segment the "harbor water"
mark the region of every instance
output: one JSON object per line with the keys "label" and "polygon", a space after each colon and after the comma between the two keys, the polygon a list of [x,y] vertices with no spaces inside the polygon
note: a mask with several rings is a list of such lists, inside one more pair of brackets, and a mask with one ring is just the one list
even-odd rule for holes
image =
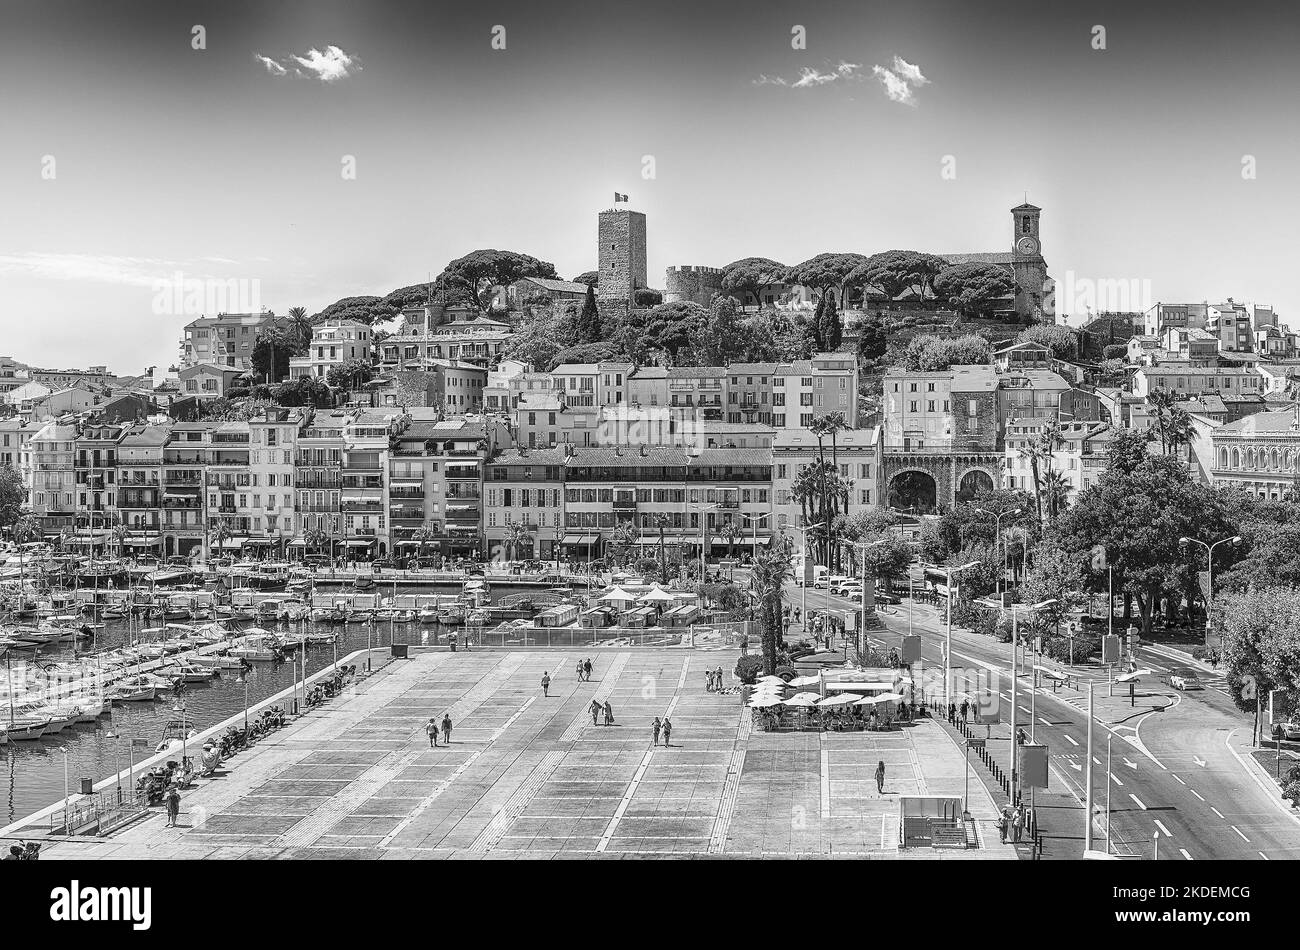
{"label": "harbor water", "polygon": [[[135,747],[135,759],[153,754],[169,719],[180,718],[173,708],[178,698],[170,691],[159,691],[156,701],[113,703],[111,712],[94,722],[77,724],[36,741],[11,741],[0,748],[0,827],[63,799],[65,786],[65,760],[68,787],[75,796],[84,777],[97,781],[129,767],[132,737],[147,740],[147,748]],[[437,624],[393,624],[383,619],[372,623],[323,624],[282,622],[277,625],[250,622],[231,624],[231,628],[258,626],[274,631],[289,632],[320,631],[337,633],[337,641],[309,644],[306,649],[307,674],[326,668],[339,658],[372,645],[377,662],[395,637],[397,643],[445,642],[450,629]],[[188,683],[182,692],[186,713],[200,731],[242,712],[245,702],[245,686],[236,670],[224,670],[209,683]],[[297,653],[281,660],[255,662],[247,682],[247,700],[251,705],[293,685]],[[87,640],[78,645],[78,655],[91,662],[91,653],[117,648],[140,638],[138,618],[130,626],[126,620],[104,620],[93,641]],[[36,661],[65,662],[73,660],[72,644],[63,642],[58,649],[44,647]],[[531,589],[507,584],[493,584],[492,600]],[[12,664],[33,662],[32,653],[14,650],[9,657]],[[431,592],[427,585],[408,589],[399,585],[397,594]],[[450,587],[438,593],[456,593]],[[0,708],[0,719],[8,714]]]}

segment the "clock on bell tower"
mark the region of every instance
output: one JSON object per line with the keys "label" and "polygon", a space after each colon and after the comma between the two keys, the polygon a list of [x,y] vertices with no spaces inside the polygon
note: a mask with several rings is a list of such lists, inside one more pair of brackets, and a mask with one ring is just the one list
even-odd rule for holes
{"label": "clock on bell tower", "polygon": [[1039,241],[1039,223],[1041,208],[1026,203],[1012,209],[1013,219],[1013,252],[1020,257],[1038,257],[1042,251]]}

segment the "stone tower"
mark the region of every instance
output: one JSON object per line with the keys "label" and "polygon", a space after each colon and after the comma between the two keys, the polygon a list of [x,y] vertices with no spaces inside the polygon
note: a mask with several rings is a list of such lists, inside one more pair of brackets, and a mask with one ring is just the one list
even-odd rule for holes
{"label": "stone tower", "polygon": [[646,218],[644,213],[621,209],[610,209],[600,213],[598,223],[598,255],[599,283],[597,291],[602,299],[630,301],[634,291],[647,287],[647,263]]}
{"label": "stone tower", "polygon": [[1043,288],[1047,277],[1046,264],[1041,252],[1039,229],[1041,209],[1026,203],[1011,209],[1013,225],[1012,272],[1018,288],[1015,299],[1015,307],[1019,317],[1042,318]]}

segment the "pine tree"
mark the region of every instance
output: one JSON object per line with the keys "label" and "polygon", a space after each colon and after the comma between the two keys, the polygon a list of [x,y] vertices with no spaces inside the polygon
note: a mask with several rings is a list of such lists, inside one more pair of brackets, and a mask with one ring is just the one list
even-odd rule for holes
{"label": "pine tree", "polygon": [[823,296],[824,305],[818,323],[818,331],[819,347],[824,351],[836,351],[842,342],[843,324],[834,299],[829,292]]}
{"label": "pine tree", "polygon": [[823,292],[818,302],[811,324],[811,328],[815,344],[816,350],[820,352],[826,349],[823,345],[823,318],[825,311],[829,294],[828,292]]}
{"label": "pine tree", "polygon": [[593,286],[588,285],[583,307],[578,319],[578,333],[580,342],[589,343],[601,342],[602,337],[602,330],[600,314],[596,303]]}

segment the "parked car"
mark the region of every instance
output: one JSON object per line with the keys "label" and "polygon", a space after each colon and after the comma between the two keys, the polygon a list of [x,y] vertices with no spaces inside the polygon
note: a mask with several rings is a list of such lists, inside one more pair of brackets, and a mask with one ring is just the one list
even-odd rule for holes
{"label": "parked car", "polygon": [[1203,685],[1200,681],[1195,672],[1189,669],[1184,668],[1180,669],[1176,669],[1171,672],[1169,681],[1172,688],[1180,690],[1189,690],[1202,689]]}
{"label": "parked car", "polygon": [[840,588],[840,596],[853,601],[858,602],[862,600],[864,592],[860,585],[846,585]]}
{"label": "parked car", "polygon": [[1280,730],[1282,737],[1288,740],[1300,740],[1300,722],[1287,722],[1279,724],[1276,728]]}
{"label": "parked car", "polygon": [[827,588],[830,593],[837,595],[842,595],[842,591],[846,586],[855,585],[860,586],[855,578],[839,575],[831,575],[827,577]]}
{"label": "parked car", "polygon": [[891,593],[887,592],[877,591],[875,595],[875,599],[876,603],[891,605],[897,605],[901,604],[901,598]]}

